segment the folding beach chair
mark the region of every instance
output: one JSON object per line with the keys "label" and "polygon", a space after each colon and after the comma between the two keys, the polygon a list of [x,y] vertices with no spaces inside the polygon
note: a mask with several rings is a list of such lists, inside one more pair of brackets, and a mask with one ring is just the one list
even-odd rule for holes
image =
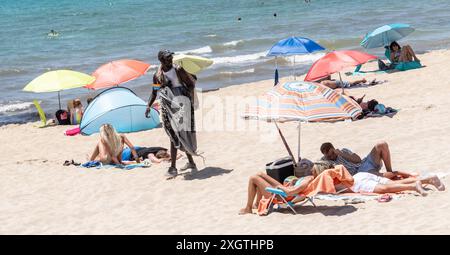
{"label": "folding beach chair", "polygon": [[302,205],[308,202],[310,202],[315,208],[316,206],[313,200],[313,197],[305,197],[305,198],[302,202],[295,204],[291,202],[293,200],[287,201],[288,196],[285,192],[279,189],[269,187],[265,189],[265,190],[272,194],[272,195],[269,201],[269,208],[274,208],[272,207],[276,204],[281,205],[285,205],[289,208],[291,209],[294,214],[298,214],[294,208],[295,205]]}

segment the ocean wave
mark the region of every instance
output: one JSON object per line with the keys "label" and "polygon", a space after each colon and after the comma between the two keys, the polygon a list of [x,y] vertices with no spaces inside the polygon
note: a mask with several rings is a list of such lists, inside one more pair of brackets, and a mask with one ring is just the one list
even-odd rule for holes
{"label": "ocean wave", "polygon": [[11,68],[7,69],[0,69],[0,76],[15,75],[19,74],[20,73],[24,73],[25,71],[21,69],[17,68]]}
{"label": "ocean wave", "polygon": [[20,102],[16,101],[14,102],[10,102],[6,104],[0,104],[0,113],[14,112],[23,111],[29,109],[33,104],[33,102]]}
{"label": "ocean wave", "polygon": [[255,71],[255,69],[253,68],[249,69],[247,69],[240,71],[230,71],[220,72],[220,74],[229,75],[233,76],[234,75],[245,74],[254,73]]}
{"label": "ocean wave", "polygon": [[256,71],[254,67],[249,69],[240,70],[232,71],[224,71],[213,74],[209,76],[202,77],[201,82],[203,83],[201,84],[206,84],[210,82],[213,82],[228,81],[231,79],[233,79],[245,77],[249,77],[256,74],[257,70]]}
{"label": "ocean wave", "polygon": [[215,34],[207,34],[209,35],[205,35],[205,37],[217,37],[217,35]]}
{"label": "ocean wave", "polygon": [[266,56],[267,52],[263,51],[264,52],[260,52],[251,54],[241,55],[226,57],[220,57],[212,58],[213,62],[214,60],[214,65],[221,64],[231,64],[249,62],[254,62]]}
{"label": "ocean wave", "polygon": [[200,47],[202,48],[188,50],[176,52],[179,54],[202,54],[211,53],[213,51],[211,47],[210,46],[206,46],[204,47]]}

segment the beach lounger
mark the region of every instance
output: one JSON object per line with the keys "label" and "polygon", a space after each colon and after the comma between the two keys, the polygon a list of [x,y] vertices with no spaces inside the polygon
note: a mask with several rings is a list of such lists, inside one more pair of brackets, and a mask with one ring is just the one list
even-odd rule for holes
{"label": "beach lounger", "polygon": [[40,128],[42,128],[47,126],[47,120],[45,114],[40,105],[38,101],[37,100],[33,100],[33,102],[37,110],[41,120],[42,124],[37,126]]}
{"label": "beach lounger", "polygon": [[309,202],[315,207],[317,206],[315,205],[312,197],[305,197],[305,198],[302,202],[295,204],[291,202],[293,200],[287,201],[288,197],[286,193],[283,191],[279,189],[269,187],[265,190],[272,194],[271,198],[270,198],[268,207],[271,208],[276,204],[281,205],[285,205],[290,209],[291,209],[294,214],[297,214],[296,209],[295,211],[294,206],[298,204],[301,205],[305,204],[305,203]]}

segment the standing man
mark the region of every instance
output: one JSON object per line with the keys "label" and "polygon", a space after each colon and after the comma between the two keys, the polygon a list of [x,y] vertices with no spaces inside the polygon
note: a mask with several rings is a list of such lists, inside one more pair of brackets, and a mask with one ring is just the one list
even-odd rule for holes
{"label": "standing man", "polygon": [[198,156],[197,151],[197,146],[193,103],[195,84],[195,78],[181,67],[177,65],[173,64],[173,52],[166,50],[160,50],[158,54],[158,59],[161,64],[153,77],[153,90],[149,100],[145,114],[147,118],[150,112],[150,108],[153,104],[159,91],[161,99],[161,109],[163,126],[170,139],[171,143],[170,153],[171,155],[171,165],[168,170],[167,176],[173,177],[177,175],[178,171],[176,167],[177,148],[185,152],[189,162],[179,170],[184,170],[191,169],[191,173],[195,173],[197,169],[196,165],[192,157],[193,155]]}

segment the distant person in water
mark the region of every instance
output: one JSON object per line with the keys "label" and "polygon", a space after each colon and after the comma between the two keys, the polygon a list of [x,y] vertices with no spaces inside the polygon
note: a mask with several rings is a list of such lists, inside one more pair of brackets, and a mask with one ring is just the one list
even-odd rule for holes
{"label": "distant person in water", "polygon": [[51,37],[55,37],[59,35],[59,33],[52,29],[47,35]]}

